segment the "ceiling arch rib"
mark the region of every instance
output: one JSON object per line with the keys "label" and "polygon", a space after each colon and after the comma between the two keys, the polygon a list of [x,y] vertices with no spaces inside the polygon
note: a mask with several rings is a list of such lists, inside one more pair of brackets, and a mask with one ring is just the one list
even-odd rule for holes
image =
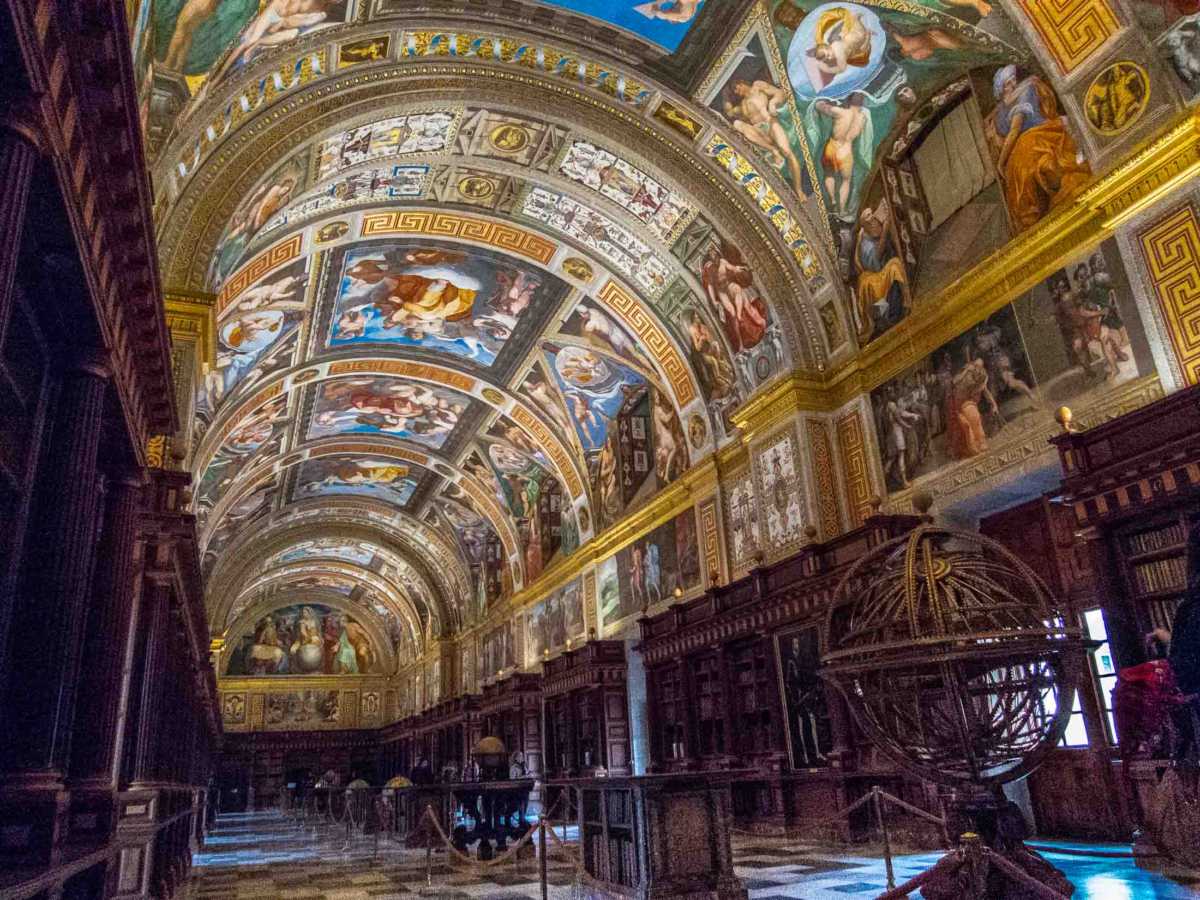
{"label": "ceiling arch rib", "polygon": [[[447,94],[469,98],[464,109],[493,115],[489,110],[514,106],[511,89],[483,84],[477,78],[449,75],[431,89],[428,78],[406,70],[369,88],[348,79],[337,104],[329,104],[323,93],[306,102],[294,97],[296,117],[249,122],[230,142],[223,157],[229,156],[228,177],[218,178],[214,167],[203,168],[172,212],[164,231],[164,259],[172,280],[202,286],[219,239],[245,197],[253,193],[255,177],[243,173],[267,173],[293,152],[343,129],[346,121],[382,120],[408,109],[444,108]],[[528,154],[528,158],[480,150],[489,146],[486,140],[472,144],[461,123],[454,139],[439,153],[443,164],[462,152],[470,163],[491,159],[497,165],[521,163],[527,174],[571,184],[571,179],[553,169],[567,160],[558,158],[566,143],[588,142],[630,163],[633,168],[701,208],[726,245],[740,248],[766,298],[807,298],[811,289],[790,267],[770,233],[754,220],[758,209],[737,184],[728,186],[725,172],[696,157],[695,152],[659,135],[652,124],[609,115],[590,102],[549,92],[532,99],[526,108],[555,109],[555,122],[512,114],[522,127],[556,135],[549,155]],[[810,365],[819,364],[822,344],[815,337],[807,304],[790,302],[779,308],[786,344],[796,347],[796,361]],[[648,131],[660,141],[663,152],[652,164],[627,147],[645,144]],[[599,192],[575,182],[577,202],[590,198],[603,205],[611,200]],[[659,239],[634,216],[626,214],[624,226],[649,238],[652,247]],[[477,128],[496,119],[463,116],[455,120]],[[427,191],[430,202],[446,203]],[[471,207],[470,199],[453,201]]]}
{"label": "ceiling arch rib", "polygon": [[[722,135],[729,123],[664,86],[628,69],[628,57],[588,63],[585,58],[602,59],[606,50],[570,48],[571,40],[588,29],[567,31],[563,50],[546,45],[545,39],[506,22],[506,33],[480,33],[478,11],[444,31],[450,9],[430,29],[406,9],[401,20],[375,9],[369,27],[335,29],[290,43],[285,53],[267,54],[241,88],[234,79],[194,101],[195,114],[169,150],[160,157],[158,182],[168,185],[172,197],[183,191],[219,146],[222,150],[276,102],[282,106],[272,118],[286,118],[296,96],[337,92],[343,83],[368,83],[376,73],[381,78],[408,78],[427,69],[441,77],[469,72],[495,82],[511,80],[520,85],[538,84],[549,94],[575,97],[618,118],[634,121],[695,156],[706,158],[718,169],[730,168],[722,153],[741,142],[736,134]],[[814,290],[827,280],[822,256],[829,233],[820,216],[810,221],[808,209],[785,186],[767,206],[756,195],[746,211],[768,223],[768,229],[786,240],[793,263],[805,271],[804,283]],[[371,54],[343,65],[342,48],[360,49],[370,44]],[[777,179],[774,171],[753,174],[755,195]],[[727,183],[746,184],[746,174],[740,169],[724,173]],[[370,30],[371,37],[358,41],[341,38]],[[378,29],[400,25],[404,28],[382,35]],[[602,47],[614,47],[611,32]],[[529,108],[547,108],[546,104],[529,104]]]}
{"label": "ceiling arch rib", "polygon": [[294,547],[306,540],[330,537],[340,540],[361,541],[384,549],[406,564],[416,574],[408,580],[407,572],[392,566],[392,571],[415,587],[417,593],[424,593],[423,587],[428,587],[429,600],[444,612],[443,619],[451,616],[449,611],[467,595],[468,582],[463,573],[465,566],[453,541],[439,529],[408,515],[383,507],[340,499],[314,504],[300,505],[268,517],[230,543],[209,579],[211,588],[210,613],[215,622],[222,619],[230,597],[261,571],[263,557]]}

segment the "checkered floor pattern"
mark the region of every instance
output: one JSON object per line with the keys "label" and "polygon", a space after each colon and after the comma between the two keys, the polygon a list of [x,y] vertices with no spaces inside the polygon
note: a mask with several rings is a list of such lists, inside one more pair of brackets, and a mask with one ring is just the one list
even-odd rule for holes
{"label": "checkered floor pattern", "polygon": [[[388,898],[436,897],[454,900],[540,900],[537,860],[530,855],[483,871],[467,869],[438,852],[428,877],[424,850],[406,850],[386,840],[358,837],[348,844],[341,828],[303,828],[276,812],[223,816],[196,859],[188,900],[381,900]],[[852,856],[845,849],[738,835],[733,843],[736,869],[754,900],[870,900],[886,889],[883,861],[867,848],[854,847]],[[1195,900],[1200,897],[1200,874],[1166,875],[1137,868],[1131,859],[1086,856],[1088,845],[1062,843],[1061,848],[1072,852],[1046,854],[1076,886],[1075,900]],[[572,862],[558,851],[548,857],[549,897],[558,900],[570,898],[574,872]],[[897,882],[905,881],[932,865],[940,853],[901,855],[895,861]]]}

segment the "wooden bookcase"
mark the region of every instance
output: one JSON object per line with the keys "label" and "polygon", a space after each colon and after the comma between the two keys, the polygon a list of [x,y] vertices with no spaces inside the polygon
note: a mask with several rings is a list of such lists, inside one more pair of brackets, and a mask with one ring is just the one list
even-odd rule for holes
{"label": "wooden bookcase", "polygon": [[1065,476],[1057,500],[1071,509],[1078,534],[1089,551],[1109,636],[1120,668],[1144,661],[1143,636],[1155,627],[1169,627],[1184,590],[1185,547],[1189,525],[1200,518],[1200,385],[1176,392],[1137,411],[1083,432],[1062,434],[1054,439]]}
{"label": "wooden bookcase", "polygon": [[907,532],[921,521],[913,516],[873,516],[859,528],[823,544],[811,544],[797,554],[642,620],[642,651],[646,664],[651,773],[750,771],[732,782],[733,808],[742,826],[773,832],[802,829],[805,820],[827,815],[829,809],[848,806],[867,785],[850,773],[866,762],[840,697],[820,684],[817,633],[841,577],[858,558],[887,540]]}
{"label": "wooden bookcase", "polygon": [[642,869],[638,856],[637,828],[634,813],[634,790],[624,786],[588,787],[580,792],[580,814],[579,823],[584,868],[591,876],[608,884],[633,889],[640,883]]}
{"label": "wooden bookcase", "polygon": [[1102,840],[1126,840],[1137,825],[1134,810],[1155,804],[1159,773],[1166,761],[1144,758],[1136,751],[1131,763],[1132,789],[1122,780],[1121,748],[1112,742],[1111,695],[1115,671],[1146,661],[1145,635],[1158,626],[1169,628],[1183,591],[1187,532],[1200,513],[1200,386],[1176,392],[1141,409],[1082,432],[1063,433],[1054,438],[1064,476],[1060,488],[1043,498],[991,515],[981,523],[981,531],[1004,542],[1036,570],[1064,602],[1064,611],[1092,631],[1099,620],[1107,646],[1094,651],[1081,683],[1076,716],[1086,732],[1057,748],[1027,780],[1038,829],[1046,833]]}
{"label": "wooden bookcase", "polygon": [[1188,511],[1177,509],[1116,529],[1112,537],[1114,555],[1118,562],[1125,591],[1131,600],[1141,630],[1147,632],[1154,628],[1169,629],[1186,587],[1186,544],[1190,523],[1200,515],[1200,510]]}
{"label": "wooden bookcase", "polygon": [[[543,663],[543,734],[545,753],[544,765],[546,780],[610,775],[621,776],[631,774],[627,687],[627,666],[624,643],[619,641],[592,641]],[[553,810],[555,819],[571,816],[573,797],[548,784],[545,796],[546,809]]]}
{"label": "wooden bookcase", "polygon": [[495,736],[503,741],[509,754],[518,751],[522,752],[527,776],[541,777],[543,762],[542,727],[542,675],[535,673],[515,672],[502,680],[486,685],[478,702],[481,736]]}
{"label": "wooden bookcase", "polygon": [[733,692],[733,706],[732,715],[734,723],[731,751],[740,758],[752,756],[759,748],[770,745],[777,712],[779,691],[775,670],[772,647],[765,639],[754,639],[734,646],[729,649],[730,679]]}

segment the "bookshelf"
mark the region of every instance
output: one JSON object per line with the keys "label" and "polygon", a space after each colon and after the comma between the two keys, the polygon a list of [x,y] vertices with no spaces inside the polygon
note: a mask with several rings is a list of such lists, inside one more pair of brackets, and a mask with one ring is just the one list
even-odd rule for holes
{"label": "bookshelf", "polygon": [[745,758],[761,753],[772,744],[774,717],[778,715],[778,694],[771,645],[763,639],[732,646],[729,652],[733,686],[734,720],[733,751],[738,757]]}
{"label": "bookshelf", "polygon": [[630,758],[627,689],[627,667],[624,644],[619,641],[591,641],[546,661],[543,665],[544,732],[547,778],[586,776],[601,774],[626,775],[630,773]]}
{"label": "bookshelf", "polygon": [[1120,567],[1125,588],[1134,605],[1142,631],[1147,632],[1154,628],[1169,629],[1186,587],[1186,543],[1190,523],[1200,517],[1200,509],[1189,516],[1183,509],[1156,517],[1150,524],[1141,522],[1118,529],[1114,536],[1114,551]]}
{"label": "bookshelf", "polygon": [[585,870],[594,878],[605,883],[626,888],[636,888],[641,880],[641,868],[639,864],[637,831],[634,819],[634,792],[626,787],[584,789],[581,793],[580,835]]}
{"label": "bookshelf", "polygon": [[795,634],[818,629],[837,586],[854,562],[879,544],[903,534],[921,522],[915,516],[871,516],[864,524],[825,543],[812,543],[794,555],[756,569],[724,585],[718,585],[640,621],[642,655],[645,662],[647,714],[650,735],[648,772],[657,773],[703,772],[705,777],[720,776],[736,767],[745,773],[730,784],[741,827],[764,833],[782,834],[849,802],[847,786],[855,769],[870,760],[870,748],[855,733],[841,697],[825,689],[812,705],[820,710],[817,724],[828,772],[815,773],[810,765],[796,765],[789,754],[788,723],[779,641],[786,638],[790,655]]}
{"label": "bookshelf", "polygon": [[1103,608],[1105,623],[1119,669],[1145,661],[1143,636],[1156,627],[1169,628],[1185,588],[1186,543],[1189,528],[1200,516],[1200,387],[1192,385],[1135,411],[1085,431],[1059,435],[1052,441],[1058,448],[1064,478],[1055,500],[1070,510],[1079,544],[1088,557],[1095,583],[1094,603]]}
{"label": "bookshelf", "polygon": [[477,702],[480,736],[494,736],[500,738],[509,754],[519,751],[523,754],[526,774],[530,777],[541,777],[543,761],[542,718],[542,676],[536,673],[515,672],[500,680],[486,684]]}
{"label": "bookshelf", "polygon": [[726,708],[722,669],[718,653],[709,653],[692,659],[692,673],[697,701],[697,752],[701,758],[724,756],[726,752]]}
{"label": "bookshelf", "polygon": [[651,718],[652,744],[655,760],[665,767],[679,763],[684,757],[686,742],[686,728],[687,702],[683,679],[683,674],[679,665],[668,665],[655,670],[649,682],[655,713]]}

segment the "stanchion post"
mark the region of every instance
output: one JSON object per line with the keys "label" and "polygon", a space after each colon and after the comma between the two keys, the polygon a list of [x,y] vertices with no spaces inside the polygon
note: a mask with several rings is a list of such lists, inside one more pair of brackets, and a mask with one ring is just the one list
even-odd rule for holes
{"label": "stanchion post", "polygon": [[[432,852],[433,848],[432,835],[426,836],[426,874],[427,886],[432,886]],[[429,817],[432,821],[434,818],[431,805],[427,805],[425,811],[425,816]]]}
{"label": "stanchion post", "polygon": [[873,800],[876,816],[882,839],[888,890],[892,890],[896,887],[889,833],[887,825],[882,796],[880,787],[876,785],[872,787]]}
{"label": "stanchion post", "polygon": [[548,900],[547,863],[546,821],[545,816],[539,816],[539,874],[541,893],[541,900]]}
{"label": "stanchion post", "polygon": [[972,896],[981,900],[986,896],[987,874],[987,862],[984,857],[982,841],[978,834],[971,832],[964,832],[961,837],[961,846],[964,860],[971,884]]}

